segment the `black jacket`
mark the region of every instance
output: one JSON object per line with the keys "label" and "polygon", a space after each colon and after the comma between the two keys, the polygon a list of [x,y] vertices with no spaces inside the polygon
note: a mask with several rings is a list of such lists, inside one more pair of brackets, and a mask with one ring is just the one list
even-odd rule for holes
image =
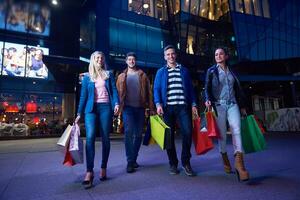
{"label": "black jacket", "polygon": [[[214,102],[216,102],[218,97],[219,96],[221,91],[218,90],[218,84],[220,84],[217,65],[214,65],[208,69],[206,74],[205,85],[205,101],[206,101],[210,100],[214,107]],[[236,76],[232,71],[230,68],[228,68],[234,78],[235,79],[234,84],[235,97],[240,108],[245,108],[247,104],[245,95],[242,89],[239,81]]]}

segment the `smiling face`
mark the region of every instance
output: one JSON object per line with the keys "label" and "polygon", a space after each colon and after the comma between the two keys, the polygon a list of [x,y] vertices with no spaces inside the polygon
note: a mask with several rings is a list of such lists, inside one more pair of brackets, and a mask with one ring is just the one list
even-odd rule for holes
{"label": "smiling face", "polygon": [[94,57],[94,65],[98,67],[103,67],[105,62],[105,58],[104,55],[103,55],[99,53],[98,55],[97,53]]}
{"label": "smiling face", "polygon": [[167,62],[168,66],[172,66],[171,67],[175,65],[176,65],[176,54],[175,49],[171,48],[169,49],[167,49],[164,53],[164,58]]}
{"label": "smiling face", "polygon": [[227,59],[228,59],[228,55],[226,55],[225,51],[222,49],[220,48],[216,50],[215,53],[215,60],[217,64],[221,64],[223,65],[225,64]]}
{"label": "smiling face", "polygon": [[126,59],[126,63],[128,67],[132,69],[133,68],[135,68],[136,62],[136,58],[133,56],[128,56]]}

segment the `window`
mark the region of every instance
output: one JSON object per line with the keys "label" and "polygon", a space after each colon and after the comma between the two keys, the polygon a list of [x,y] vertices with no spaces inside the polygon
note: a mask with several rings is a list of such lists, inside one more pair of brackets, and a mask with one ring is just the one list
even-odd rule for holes
{"label": "window", "polygon": [[269,18],[270,18],[269,4],[268,0],[262,0],[263,15],[264,17]]}
{"label": "window", "polygon": [[262,13],[260,5],[261,1],[259,0],[253,0],[254,12],[256,16],[262,16]]}
{"label": "window", "polygon": [[235,11],[237,12],[244,13],[243,4],[243,0],[235,0],[235,4],[236,2],[235,7]]}
{"label": "window", "polygon": [[137,12],[135,13],[145,15],[149,16],[152,16],[153,18],[153,0],[129,0],[128,3],[128,10],[130,11]]}

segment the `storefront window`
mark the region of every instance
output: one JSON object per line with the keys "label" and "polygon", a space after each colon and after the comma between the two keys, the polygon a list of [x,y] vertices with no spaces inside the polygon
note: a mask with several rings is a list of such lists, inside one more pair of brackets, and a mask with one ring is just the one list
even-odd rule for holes
{"label": "storefront window", "polygon": [[0,101],[0,137],[32,136],[44,136],[57,135],[61,134],[67,125],[72,119],[64,119],[63,115],[63,111],[62,107],[64,95],[62,94],[32,94],[4,93],[0,93],[1,96]]}

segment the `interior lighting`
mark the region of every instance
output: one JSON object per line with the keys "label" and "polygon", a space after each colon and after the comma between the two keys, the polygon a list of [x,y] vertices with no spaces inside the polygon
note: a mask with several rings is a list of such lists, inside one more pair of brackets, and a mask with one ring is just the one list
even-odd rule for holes
{"label": "interior lighting", "polygon": [[58,1],[56,0],[52,0],[52,4],[54,5],[58,5]]}
{"label": "interior lighting", "polygon": [[145,3],[144,5],[143,3],[143,8],[146,9],[150,8],[149,7],[149,4]]}
{"label": "interior lighting", "polygon": [[129,0],[129,4],[132,4],[132,0]]}

